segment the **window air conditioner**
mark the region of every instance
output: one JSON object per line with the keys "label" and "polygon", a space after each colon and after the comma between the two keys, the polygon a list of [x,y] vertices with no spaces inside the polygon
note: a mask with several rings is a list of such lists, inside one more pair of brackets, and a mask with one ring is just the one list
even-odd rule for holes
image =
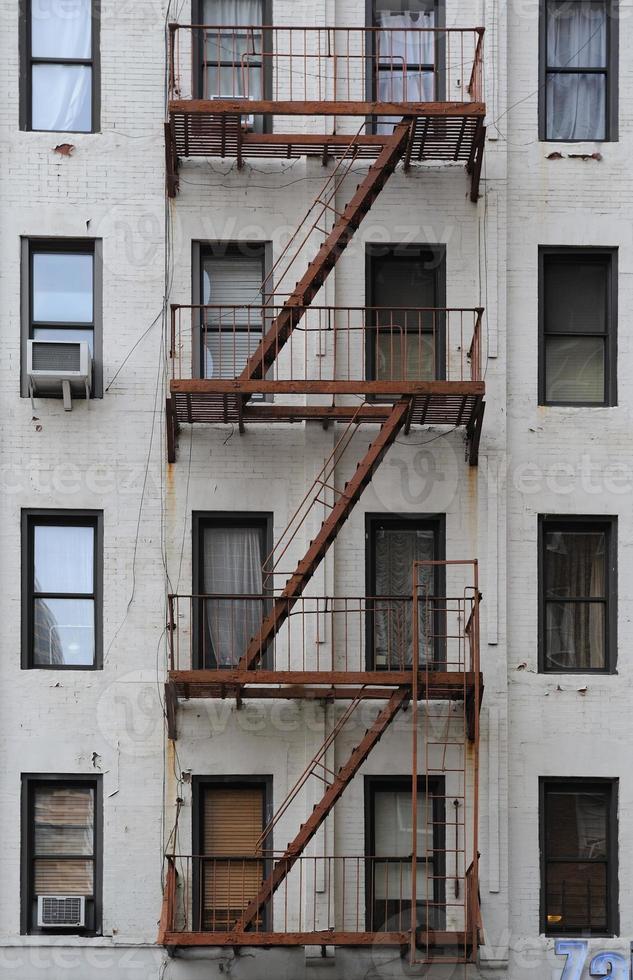
{"label": "window air conditioner", "polygon": [[65,341],[27,340],[27,373],[29,381],[29,390],[32,400],[36,392],[49,394],[58,390],[61,384],[64,403],[64,409],[69,412],[72,408],[71,385],[75,387],[79,386],[85,389],[86,398],[90,397],[91,379],[91,357],[87,341]]}
{"label": "window air conditioner", "polygon": [[74,896],[44,895],[37,898],[37,927],[42,928],[85,928],[85,896]]}
{"label": "window air conditioner", "polygon": [[[217,95],[212,97],[212,101],[219,100],[225,101],[227,100],[249,102],[254,101],[248,96],[239,96]],[[242,121],[246,128],[250,129],[254,129],[255,118],[253,114],[242,115]]]}

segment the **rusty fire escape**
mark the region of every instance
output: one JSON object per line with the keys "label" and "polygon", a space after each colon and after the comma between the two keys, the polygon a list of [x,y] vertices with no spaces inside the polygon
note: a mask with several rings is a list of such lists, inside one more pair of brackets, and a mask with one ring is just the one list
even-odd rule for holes
{"label": "rusty fire escape", "polygon": [[[170,27],[170,97],[166,136],[167,186],[171,197],[178,191],[181,160],[191,157],[233,157],[241,168],[249,158],[315,156],[336,166],[264,285],[261,305],[249,307],[172,306],[171,354],[173,371],[167,403],[168,459],[174,463],[182,424],[233,423],[242,431],[252,423],[317,421],[343,424],[343,433],[265,565],[263,573],[275,582],[281,559],[318,507],[325,508],[324,518],[305,554],[280,587],[254,597],[170,596],[169,631],[171,658],[166,694],[169,736],[175,740],[180,698],[310,698],[349,705],[260,840],[261,885],[255,894],[242,892],[241,910],[224,932],[194,921],[196,897],[186,892],[194,860],[169,855],[159,941],[167,946],[394,945],[410,948],[410,962],[470,962],[476,954],[480,930],[477,889],[477,763],[480,701],[483,689],[479,659],[479,592],[475,562],[443,562],[445,569],[472,568],[472,576],[439,593],[415,567],[413,592],[405,609],[400,600],[312,598],[305,589],[399,433],[425,423],[465,429],[467,462],[476,466],[483,418],[485,388],[481,372],[482,309],[416,310],[418,335],[430,336],[434,350],[442,337],[442,366],[414,374],[403,363],[402,311],[320,307],[313,301],[400,162],[407,171],[418,161],[464,162],[471,177],[471,200],[477,201],[485,136],[482,85],[483,30],[433,32],[434,50],[442,46],[442,91],[447,101],[415,102],[391,91],[362,100],[355,89],[369,68],[384,69],[385,36],[393,49],[399,39],[358,29]],[[393,720],[405,710],[413,717],[414,809],[418,806],[418,716],[425,718],[425,773],[440,772],[456,805],[456,844],[451,857],[457,913],[444,898],[442,916],[411,927],[401,920],[388,930],[371,928],[358,912],[350,924],[349,889],[363,877],[353,858],[312,858],[304,852]],[[260,623],[229,664],[209,666],[195,649],[201,638],[200,624],[219,599],[238,616],[255,605]],[[233,51],[232,75],[239,77],[240,97],[206,91],[194,67],[198,54],[219,39]],[[326,783],[323,796],[282,853],[266,850],[273,829],[312,775]],[[301,890],[308,876],[326,875],[338,890],[339,911],[312,915],[296,922],[288,909],[291,890]],[[343,765],[332,771],[324,759],[360,704],[379,700],[374,719]],[[281,117],[362,118],[358,130],[328,134],[276,131]],[[347,484],[336,487],[335,471],[364,424],[380,425]],[[207,377],[200,353],[212,334],[225,366],[239,336],[246,358],[220,376]],[[327,620],[332,637],[345,636],[329,663],[320,663],[306,640],[306,622],[319,631]],[[284,297],[278,291],[317,232],[324,241],[290,293]],[[380,376],[364,374],[368,345],[386,337],[393,356]],[[382,664],[368,662],[366,646],[376,627],[399,639]],[[337,200],[359,161],[370,161],[369,170],[344,207]],[[258,98],[243,99],[255,72],[261,72]],[[328,363],[310,356],[325,343],[334,351]],[[442,712],[441,737],[428,727],[436,711]],[[423,630],[417,628],[422,606],[427,609]],[[183,655],[180,637],[188,637],[189,656]],[[412,875],[417,889],[415,832]],[[350,639],[357,620],[363,624],[359,637]],[[313,396],[329,396],[331,404],[314,403]],[[179,894],[179,869],[186,889]]]}

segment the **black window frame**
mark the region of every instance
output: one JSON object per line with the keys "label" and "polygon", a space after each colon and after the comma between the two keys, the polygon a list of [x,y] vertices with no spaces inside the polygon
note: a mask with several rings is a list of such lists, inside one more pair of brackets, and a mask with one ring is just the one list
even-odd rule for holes
{"label": "black window frame", "polygon": [[[434,97],[432,101],[438,102],[444,100],[446,93],[446,36],[444,30],[446,23],[446,0],[433,0],[435,9],[435,26],[437,31],[435,45],[435,63],[421,65],[410,63],[403,67],[405,71],[411,70],[420,72],[434,70]],[[366,59],[367,63],[366,82],[366,92],[367,100],[371,102],[377,102],[377,84],[378,74],[381,70],[376,61],[375,50],[375,41],[377,24],[376,9],[376,0],[365,0],[366,5],[365,14],[365,22],[368,28],[366,39]],[[368,118],[368,132],[376,132],[379,117],[373,116]],[[402,0],[402,7],[406,6],[407,0]],[[389,71],[387,67],[382,70]]]}
{"label": "black window frame", "polygon": [[[384,258],[408,260],[417,257],[426,264],[425,256],[429,256],[435,276],[435,307],[443,311],[446,307],[447,273],[447,252],[446,245],[442,243],[417,243],[401,243],[367,244],[365,254],[365,285],[366,303],[369,312],[375,307],[376,279],[376,268],[379,261]],[[435,355],[435,380],[444,380],[446,376],[446,331],[445,316],[439,315],[436,325],[437,337]],[[365,375],[367,380],[372,381],[376,380],[376,339],[377,331],[373,322],[368,325],[365,347]],[[377,400],[375,395],[371,400]]]}
{"label": "black window frame", "polygon": [[[547,11],[549,0],[539,0],[539,138],[541,142],[561,143],[618,142],[619,90],[619,0],[606,0],[609,9],[607,13],[609,25],[607,37],[607,49],[606,68],[549,68],[547,62]],[[606,74],[605,139],[558,139],[547,137],[547,78],[549,74],[596,74]]]}
{"label": "black window frame", "polygon": [[[21,380],[20,397],[30,397],[27,373],[27,340],[32,339],[34,327],[45,329],[93,330],[92,382],[90,400],[103,398],[103,252],[101,239],[85,238],[34,237],[29,236],[21,239]],[[33,256],[40,253],[77,254],[82,255],[89,254],[93,256],[93,317],[91,323],[57,323],[37,322],[33,320],[34,294]],[[63,398],[60,384],[59,393],[36,391],[36,398]],[[84,399],[84,394],[79,391],[73,392],[73,398]]]}
{"label": "black window frame", "polygon": [[[538,668],[540,673],[556,675],[579,674],[617,674],[617,668],[618,550],[617,538],[618,522],[616,516],[593,515],[566,515],[544,514],[538,517]],[[606,563],[606,596],[604,600],[590,600],[579,597],[578,601],[605,601],[605,666],[600,668],[579,667],[566,669],[560,668],[554,669],[547,664],[546,609],[548,601],[564,602],[573,600],[548,600],[545,570],[545,536],[550,531],[572,532],[577,531],[599,531],[605,533]]]}
{"label": "black window frame", "polygon": [[[200,31],[195,31],[193,39],[193,62],[195,70],[193,74],[194,92],[194,97],[200,99],[204,98],[204,74],[205,64],[214,64],[217,68],[232,67],[232,62],[211,62],[205,63],[203,57],[203,40]],[[262,8],[262,49],[264,54],[273,53],[273,32],[265,29],[273,27],[273,0],[260,0]],[[273,95],[273,74],[274,60],[270,56],[264,63],[262,94],[262,100],[271,102]],[[192,0],[192,24],[203,26],[222,26],[220,25],[205,25],[203,18],[204,0]],[[256,118],[255,130],[267,134],[272,133],[272,117],[270,113]],[[256,64],[251,63],[250,68],[261,68],[261,63]]]}
{"label": "black window frame", "polygon": [[[20,935],[60,935],[100,936],[102,931],[103,851],[103,791],[102,776],[93,774],[23,773],[21,777],[21,870]],[[36,858],[34,842],[34,802],[35,790],[42,787],[92,788],[94,792],[93,861],[94,866],[92,911],[86,902],[86,922],[92,914],[93,925],[82,929],[73,930],[68,928],[38,928],[33,916],[35,896],[33,874],[34,862]]]}
{"label": "black window frame", "polygon": [[[540,866],[540,931],[543,935],[560,938],[568,937],[617,937],[620,930],[619,914],[618,831],[618,813],[619,779],[602,777],[548,777],[539,777],[539,834]],[[547,859],[547,793],[560,791],[582,793],[608,793],[608,811],[607,822],[608,830],[607,857],[605,861],[607,865],[607,921],[608,927],[606,931],[587,929],[580,933],[563,929],[555,930],[547,921],[547,865],[549,860],[558,863],[568,860],[573,863],[594,863],[589,859],[555,858]]]}
{"label": "black window frame", "polygon": [[[376,857],[375,848],[375,797],[378,792],[413,791],[412,777],[404,775],[367,775],[364,779],[365,855],[365,926],[367,932],[380,932],[385,930],[374,930],[373,889],[373,863],[366,858]],[[433,798],[433,846],[434,862],[433,905],[437,911],[438,919],[445,917],[447,900],[446,891],[446,777],[419,775],[417,781],[417,789],[418,795],[429,793]]]}
{"label": "black window frame", "polygon": [[[263,289],[260,301],[251,305],[262,306],[269,302],[274,292],[271,274],[273,267],[273,243],[269,240],[263,241],[192,241],[192,302],[195,308],[202,305],[204,296],[204,263],[206,258],[231,258],[236,257],[261,258],[262,266],[262,279]],[[202,317],[200,313],[193,318],[192,359],[194,377],[202,379],[204,361]],[[272,401],[272,395],[267,395],[262,398],[255,395],[255,400]],[[266,317],[263,324],[264,331],[268,325]]]}
{"label": "black window frame", "polygon": [[[617,406],[618,318],[618,265],[619,251],[617,247],[599,246],[539,246],[538,261],[538,307],[539,311],[538,405],[550,407],[583,408],[599,409]],[[606,327],[604,332],[589,332],[576,334],[568,332],[546,331],[546,307],[545,288],[547,259],[571,259],[575,257],[584,262],[594,262],[605,266],[607,278],[605,319]],[[548,400],[546,396],[547,372],[546,341],[549,336],[582,337],[605,337],[605,359],[604,363],[605,385],[604,401],[600,402],[565,402]]]}
{"label": "black window frame", "polygon": [[[269,774],[256,775],[246,774],[236,775],[193,775],[192,780],[192,851],[194,856],[203,857],[204,796],[207,788],[224,788],[239,789],[260,786],[263,791],[262,827],[267,828],[273,817],[273,776]],[[192,916],[194,924],[201,926],[201,909],[202,884],[199,863],[194,860],[192,870]],[[273,897],[264,907],[262,914],[262,927],[257,931],[269,931],[272,925]],[[262,849],[270,855],[273,851],[273,830],[270,830],[263,843]],[[264,881],[272,871],[272,860],[270,856],[263,859],[264,869]]]}
{"label": "black window frame", "polygon": [[[203,539],[205,527],[254,527],[260,530],[263,549],[262,558],[263,563],[273,550],[273,526],[274,516],[272,512],[223,511],[219,512],[194,511],[192,517],[192,531],[193,539],[192,556],[193,590],[194,596],[207,595],[203,590],[204,582],[204,550]],[[200,603],[194,599],[192,614],[192,669],[199,670],[205,668],[204,659],[205,644],[204,635],[204,621],[200,611]],[[262,595],[265,597],[273,593],[273,577],[263,573]],[[262,609],[267,613],[269,609],[269,602],[262,602]],[[266,664],[268,658],[265,653],[261,663]]]}
{"label": "black window frame", "polygon": [[[33,509],[22,509],[21,520],[22,585],[22,669],[73,671],[100,670],[103,666],[103,511],[91,510]],[[87,665],[59,664],[34,664],[34,603],[36,597],[61,598],[73,598],[76,594],[66,593],[34,593],[34,528],[39,525],[92,527],[94,532],[93,557],[94,561],[93,594],[77,595],[81,598],[92,598],[94,602],[95,620],[95,644],[94,663]]]}
{"label": "black window frame", "polygon": [[[32,0],[19,0],[19,14],[20,32],[19,36],[20,58],[20,130],[43,133],[65,133],[85,136],[101,132],[101,69],[100,48],[101,0],[91,0],[92,7],[91,26],[91,57],[87,59],[57,58],[34,58],[31,53],[31,18]],[[78,130],[36,130],[32,128],[32,68],[34,64],[73,65],[83,65],[91,67],[91,127],[90,131]]]}
{"label": "black window frame", "polygon": [[[365,587],[366,591],[365,636],[366,671],[378,671],[386,669],[375,665],[374,642],[375,631],[372,599],[376,599],[376,575],[375,535],[377,531],[384,528],[413,530],[431,530],[434,535],[434,561],[445,561],[446,549],[446,524],[445,515],[437,514],[420,514],[369,513],[365,514]],[[446,668],[446,644],[441,638],[446,635],[444,609],[439,609],[434,616],[435,622],[434,631],[437,638],[434,644],[434,654],[431,667],[438,672]],[[446,594],[446,570],[444,565],[436,565],[435,569],[434,582],[435,594],[440,597]]]}

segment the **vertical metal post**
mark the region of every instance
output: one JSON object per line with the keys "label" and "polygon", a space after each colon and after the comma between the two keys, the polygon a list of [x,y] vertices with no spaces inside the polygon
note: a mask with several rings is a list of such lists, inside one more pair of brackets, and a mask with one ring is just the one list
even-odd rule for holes
{"label": "vertical metal post", "polygon": [[418,766],[418,743],[417,738],[418,708],[419,633],[418,624],[418,567],[414,562],[412,577],[413,582],[412,603],[412,626],[413,636],[411,702],[412,744],[412,836],[411,881],[410,940],[410,964],[414,965],[416,961],[417,888],[417,854],[418,784],[417,774]]}

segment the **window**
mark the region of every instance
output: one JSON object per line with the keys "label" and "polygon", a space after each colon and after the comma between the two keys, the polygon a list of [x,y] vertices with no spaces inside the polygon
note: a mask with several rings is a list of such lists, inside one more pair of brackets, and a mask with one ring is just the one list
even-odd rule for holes
{"label": "window", "polygon": [[[367,932],[392,932],[405,931],[411,928],[412,867],[413,835],[411,777],[383,778],[367,777],[365,787],[367,814]],[[415,920],[417,928],[445,929],[444,855],[445,851],[445,805],[443,780],[420,778],[418,784],[418,812],[416,878],[417,907]]]}
{"label": "window", "polygon": [[46,0],[22,0],[22,45],[24,69],[22,91],[22,128],[41,131],[76,132],[96,132],[99,128],[99,0],[73,0],[63,3]]}
{"label": "window", "polygon": [[[54,343],[86,341],[93,361],[92,396],[102,397],[102,383],[101,242],[57,239],[50,240],[24,239],[23,244],[23,362],[22,395],[29,396],[28,380],[26,376],[26,338]],[[61,386],[57,385],[48,389],[38,382],[37,395],[53,395],[61,397]],[[82,391],[78,390],[72,396],[81,397]]]}
{"label": "window", "polygon": [[369,380],[386,381],[396,380],[417,381],[441,380],[445,373],[445,325],[443,312],[432,312],[445,306],[445,250],[444,246],[412,245],[368,246],[366,268],[366,289],[368,309],[368,334],[366,348],[366,373]]}
{"label": "window", "polygon": [[574,249],[540,248],[540,344],[539,403],[548,405],[609,406],[617,403],[617,249]]}
{"label": "window", "polygon": [[541,36],[540,137],[544,140],[569,141],[594,141],[617,140],[618,33],[617,0],[541,0]]}
{"label": "window", "polygon": [[59,511],[23,512],[23,593],[25,605],[23,617],[23,666],[41,668],[85,668],[101,666],[102,552],[102,515],[96,512]]}
{"label": "window", "polygon": [[[268,862],[261,853],[272,848],[270,841],[262,842],[260,838],[268,822],[272,792],[272,777],[194,778],[194,815],[193,836],[194,853],[199,856],[193,866],[194,929],[198,931],[228,931],[234,926],[241,914],[255,896],[268,871]],[[259,932],[267,928],[267,915],[265,911],[253,925]]]}
{"label": "window", "polygon": [[584,936],[617,934],[618,930],[617,887],[617,780],[542,779],[541,784],[541,931],[550,935]]}
{"label": "window", "polygon": [[249,358],[256,350],[268,325],[261,308],[265,303],[264,286],[269,293],[272,289],[266,277],[270,262],[270,246],[266,243],[248,243],[208,246],[195,243],[194,248],[194,266],[198,271],[198,277],[194,284],[194,303],[200,302],[205,308],[200,319],[200,341],[196,345],[199,362],[196,367],[198,376],[211,379],[235,378],[242,372]]}
{"label": "window", "polygon": [[[271,24],[271,0],[197,0],[196,6],[198,19],[193,23],[216,29],[195,32],[198,49],[198,97],[204,99],[233,98],[256,100],[270,98],[272,89],[271,80],[272,59],[265,56],[272,51],[271,32],[263,29]],[[269,130],[262,117],[254,118],[245,114],[242,120],[249,128],[261,132]]]}
{"label": "window", "polygon": [[[22,779],[22,933],[97,933],[101,927],[101,864],[102,842],[101,815],[101,783],[99,777],[26,775]],[[38,928],[38,899],[45,896],[72,896],[85,898],[85,926],[81,928]]]}
{"label": "window", "polygon": [[615,668],[616,644],[616,524],[614,519],[574,518],[540,518],[541,591],[541,670],[555,672],[606,672]]}
{"label": "window", "polygon": [[271,586],[263,572],[263,565],[272,547],[272,518],[268,515],[245,515],[227,514],[210,516],[196,514],[194,518],[194,562],[195,590],[199,596],[222,596],[223,598],[203,598],[194,610],[198,643],[197,665],[202,668],[223,668],[235,666],[245,654],[250,641],[259,631],[269,603],[255,597],[269,593]]}
{"label": "window", "polygon": [[[426,519],[413,516],[383,517],[369,515],[367,521],[367,670],[402,670],[412,665],[413,649],[413,619],[412,614],[413,562],[442,560],[444,549],[443,524],[437,519]],[[419,660],[422,665],[431,661],[438,670],[443,657],[441,620],[443,603],[434,603],[432,598],[443,595],[443,573],[440,565],[418,573],[420,600],[418,614],[419,638]]]}
{"label": "window", "polygon": [[[370,75],[368,82],[370,100],[385,102],[417,102],[434,101],[442,98],[443,80],[439,70],[443,61],[444,37],[432,30],[443,26],[443,4],[438,0],[368,0],[368,22],[375,30],[373,36],[374,51],[373,58],[368,60]],[[373,126],[378,134],[391,133],[395,123],[401,122],[400,117],[383,117]]]}

